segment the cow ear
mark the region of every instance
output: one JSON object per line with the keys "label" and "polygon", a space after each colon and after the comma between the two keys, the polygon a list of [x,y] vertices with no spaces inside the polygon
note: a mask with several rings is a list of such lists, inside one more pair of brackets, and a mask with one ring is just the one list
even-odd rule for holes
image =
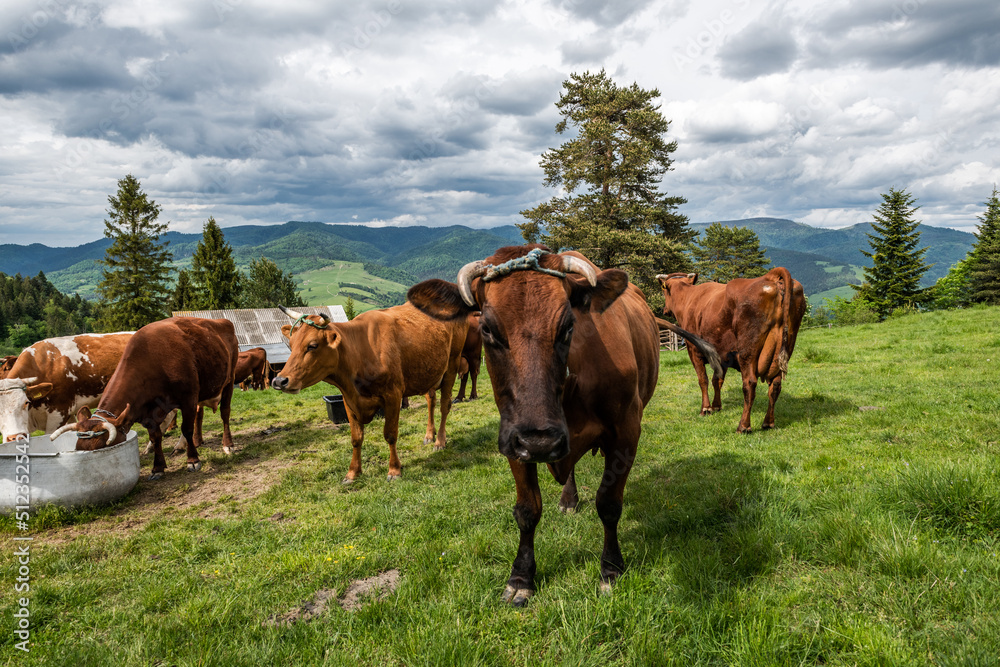
{"label": "cow ear", "polygon": [[659,275],[657,278],[661,288],[664,292],[669,294],[670,290],[669,285],[669,280],[668,276],[663,275]]}
{"label": "cow ear", "polygon": [[78,411],[76,416],[78,423],[85,421],[91,418],[92,414],[90,408],[86,406],[82,406]]}
{"label": "cow ear", "polygon": [[125,407],[119,415],[117,420],[113,420],[116,426],[121,426],[126,420],[129,414],[130,410],[130,405],[128,402]]}
{"label": "cow ear", "polygon": [[463,299],[456,284],[438,279],[430,279],[417,284],[410,288],[407,294],[407,298],[414,306],[427,315],[438,320],[449,321],[466,317],[469,313],[478,311],[478,306],[469,306]]}
{"label": "cow ear", "polygon": [[29,400],[36,401],[42,398],[50,393],[53,387],[52,383],[41,383],[36,385],[26,387],[25,392]]}
{"label": "cow ear", "polygon": [[687,277],[692,285],[696,284],[699,275],[696,271],[695,273],[688,273]]}
{"label": "cow ear", "polygon": [[288,324],[286,324],[281,327],[281,331],[285,338],[290,338],[290,334],[292,327],[292,325]]}
{"label": "cow ear", "polygon": [[592,310],[600,314],[615,301],[627,288],[629,284],[627,274],[623,271],[616,269],[607,269],[598,274],[595,286],[591,287],[585,279],[571,278],[572,287],[570,297],[571,306],[576,309],[585,310]]}

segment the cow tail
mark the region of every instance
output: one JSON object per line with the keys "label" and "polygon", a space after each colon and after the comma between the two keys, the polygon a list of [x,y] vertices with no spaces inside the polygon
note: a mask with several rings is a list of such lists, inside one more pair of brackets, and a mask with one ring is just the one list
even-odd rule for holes
{"label": "cow tail", "polygon": [[721,377],[724,373],[722,366],[721,359],[716,349],[710,343],[678,326],[660,318],[655,318],[657,326],[661,330],[665,329],[672,331],[694,345],[699,351],[712,369],[714,374]]}
{"label": "cow tail", "polygon": [[782,332],[782,342],[778,360],[779,370],[781,374],[781,378],[784,379],[788,371],[788,364],[791,353],[789,349],[789,325],[791,317],[790,309],[794,286],[788,269],[784,267],[776,267],[780,277],[784,284],[784,288],[782,292],[781,312],[783,325]]}

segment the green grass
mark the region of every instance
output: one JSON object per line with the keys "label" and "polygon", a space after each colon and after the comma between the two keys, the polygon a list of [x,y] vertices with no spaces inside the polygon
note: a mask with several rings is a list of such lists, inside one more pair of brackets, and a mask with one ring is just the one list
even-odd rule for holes
{"label": "green grass", "polygon": [[[300,294],[309,306],[330,305],[346,305],[348,295],[339,288],[338,283],[353,283],[366,285],[387,293],[394,292],[406,292],[407,286],[374,276],[365,271],[362,263],[356,262],[338,261],[330,266],[317,270],[304,272],[295,276],[301,282]],[[362,312],[377,307],[358,299],[363,293],[347,289],[354,299],[356,312]]]}
{"label": "green grass", "polygon": [[[405,410],[401,431],[402,481],[385,481],[388,454],[378,420],[367,428],[363,476],[353,486],[341,486],[351,449],[347,432],[327,422],[317,386],[295,397],[271,392],[236,393],[234,435],[240,450],[231,460],[219,454],[218,416],[206,417],[206,468],[197,474],[180,471],[181,457],[173,457],[163,482],[145,482],[118,506],[77,512],[47,510],[32,520],[32,646],[27,656],[13,649],[13,541],[2,559],[0,605],[3,661],[20,664],[301,665],[995,665],[1000,659],[1000,477],[998,473],[1000,394],[998,308],[904,316],[883,324],[802,331],[777,410],[778,430],[736,435],[742,398],[735,372],[725,385],[722,412],[702,419],[696,379],[685,353],[662,353],[659,387],[645,414],[639,457],[630,477],[619,534],[628,569],[609,598],[597,595],[602,531],[592,503],[603,459],[586,455],[577,468],[582,510],[571,516],[555,511],[560,488],[547,473],[540,475],[545,509],[536,539],[538,594],[521,610],[499,601],[517,545],[512,478],[495,445],[498,420],[487,378],[480,378],[481,400],[456,406],[449,421],[449,449],[438,454],[422,444],[424,409]],[[318,618],[281,628],[266,623],[327,588],[342,593],[352,581],[395,568],[403,573],[398,591],[351,613],[334,605]],[[239,485],[270,470],[274,477],[255,495]],[[761,386],[752,422],[758,428],[767,402]],[[198,494],[213,485],[229,485],[218,495]],[[154,483],[169,491],[149,501]]]}

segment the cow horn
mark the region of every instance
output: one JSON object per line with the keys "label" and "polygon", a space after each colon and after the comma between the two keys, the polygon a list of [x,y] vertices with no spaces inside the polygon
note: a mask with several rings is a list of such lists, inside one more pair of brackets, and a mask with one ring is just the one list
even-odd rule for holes
{"label": "cow horn", "polygon": [[50,441],[53,441],[65,433],[76,429],[77,423],[71,423],[63,426],[58,429],[50,435]]}
{"label": "cow horn", "polygon": [[109,435],[108,437],[107,444],[109,446],[113,444],[117,437],[117,429],[114,424],[109,421],[106,424],[106,428]]}
{"label": "cow horn", "polygon": [[658,274],[655,276],[658,281],[663,280],[669,278],[669,274]]}
{"label": "cow horn", "polygon": [[471,307],[476,307],[476,302],[472,291],[471,284],[472,280],[485,274],[488,269],[487,263],[482,260],[478,260],[467,264],[459,271],[457,279],[457,285],[460,293],[465,303]]}
{"label": "cow horn", "polygon": [[304,316],[302,314],[292,309],[288,309],[281,305],[278,305],[278,308],[291,319],[297,319]]}
{"label": "cow horn", "polygon": [[563,256],[563,261],[562,270],[567,273],[576,273],[585,276],[592,287],[597,285],[597,274],[594,268],[587,262],[579,258],[572,256]]}

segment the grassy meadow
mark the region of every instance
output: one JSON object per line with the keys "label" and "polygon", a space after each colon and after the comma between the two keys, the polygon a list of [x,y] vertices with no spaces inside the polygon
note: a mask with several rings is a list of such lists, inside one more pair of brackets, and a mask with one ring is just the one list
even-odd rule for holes
{"label": "grassy meadow", "polygon": [[[378,419],[367,428],[363,476],[352,486],[341,485],[351,452],[347,429],[328,422],[320,397],[332,389],[324,384],[291,397],[273,391],[236,393],[232,415],[237,454],[222,456],[218,416],[205,416],[204,470],[183,472],[183,455],[170,456],[163,481],[142,481],[128,497],[113,507],[72,512],[48,508],[31,519],[31,646],[27,655],[14,648],[14,525],[3,518],[7,554],[0,558],[0,659],[10,665],[993,665],[1000,663],[1000,372],[1000,308],[909,315],[880,324],[802,331],[777,408],[778,429],[741,436],[735,432],[742,404],[739,375],[731,371],[720,413],[702,419],[697,381],[685,353],[662,352],[660,383],[645,415],[639,455],[627,486],[620,535],[628,570],[609,597],[597,595],[602,529],[592,503],[603,460],[585,455],[576,472],[582,500],[579,513],[564,516],[555,509],[560,487],[540,470],[545,511],[536,537],[537,595],[521,610],[500,602],[517,544],[512,477],[496,448],[498,417],[484,371],[480,401],[456,405],[449,420],[449,448],[437,454],[421,443],[426,417],[422,399],[403,415],[400,436],[403,479],[386,482],[388,453]],[[398,588],[366,598],[351,612],[337,604],[353,583],[396,569]],[[760,387],[752,421],[758,428],[766,406],[766,386]],[[152,457],[143,455],[143,475],[148,475]]]}
{"label": "grassy meadow", "polygon": [[309,306],[345,305],[349,294],[354,297],[355,311],[359,313],[377,307],[358,298],[364,293],[348,288],[341,290],[339,283],[353,283],[367,285],[386,293],[407,291],[408,287],[370,274],[364,270],[363,263],[357,262],[338,261],[331,265],[317,270],[303,272],[295,277],[300,283],[299,290],[302,297]]}

